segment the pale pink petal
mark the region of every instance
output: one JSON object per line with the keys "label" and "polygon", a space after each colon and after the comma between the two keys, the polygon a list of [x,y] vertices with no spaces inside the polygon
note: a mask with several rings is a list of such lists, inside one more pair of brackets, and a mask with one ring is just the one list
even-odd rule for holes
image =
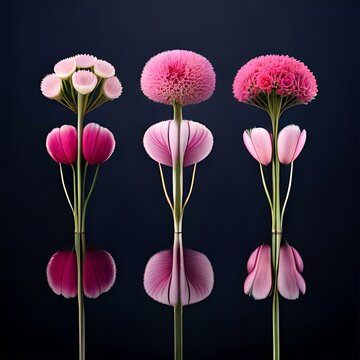
{"label": "pale pink petal", "polygon": [[47,278],[50,288],[58,295],[62,295],[66,298],[71,298],[77,296],[77,272],[76,257],[74,252],[70,251],[59,251],[54,254],[51,258],[47,266]]}
{"label": "pale pink petal", "polygon": [[[174,120],[171,120],[169,130],[169,141],[172,159],[172,163],[175,164],[175,161],[179,158],[182,163],[183,163],[185,151],[189,140],[189,127],[186,120],[183,120],[179,123]],[[179,125],[180,127],[180,137],[179,134]]]}
{"label": "pale pink petal", "polygon": [[257,248],[256,248],[251,254],[248,260],[247,265],[247,270],[249,274],[254,268],[256,264],[257,258],[258,260],[258,255],[261,248],[261,246]]}
{"label": "pale pink petal", "polygon": [[283,164],[289,164],[293,161],[299,138],[300,134],[300,130],[298,126],[294,125],[288,125],[279,132],[278,139],[278,153],[279,161]]}
{"label": "pale pink petal", "polygon": [[76,55],[75,58],[76,64],[78,68],[89,68],[95,65],[97,60],[97,59],[95,56],[87,54],[78,54],[80,55]]}
{"label": "pale pink petal", "polygon": [[112,100],[118,98],[122,93],[123,88],[119,80],[116,76],[109,77],[111,78],[106,79],[103,86],[103,90],[104,94],[108,99]]}
{"label": "pale pink petal", "polygon": [[304,128],[301,133],[299,138],[298,141],[295,151],[293,159],[293,162],[296,159],[302,150],[305,144],[307,136],[306,130]]}
{"label": "pale pink petal", "polygon": [[97,60],[94,66],[94,73],[100,77],[103,78],[108,78],[115,75],[115,69],[113,65],[106,61],[102,60]]}
{"label": "pale pink petal", "polygon": [[200,123],[192,121],[187,121],[187,125],[189,126],[189,137],[184,157],[184,166],[189,166],[199,162],[206,158],[210,153],[213,146],[213,137],[211,131],[206,128],[205,126]]}
{"label": "pale pink petal", "polygon": [[251,130],[250,135],[258,158],[262,165],[267,165],[271,162],[272,158],[272,141],[270,133],[265,129],[261,128],[255,128]]}
{"label": "pale pink petal", "polygon": [[295,248],[291,246],[291,247],[293,254],[297,270],[300,272],[303,272],[304,268],[304,264],[302,259],[299,253]]}
{"label": "pale pink petal", "polygon": [[170,120],[166,121],[163,121],[153,125],[146,131],[143,140],[144,147],[149,156],[154,160],[164,165],[172,166],[172,160],[169,142],[169,132]]}
{"label": "pale pink petal", "polygon": [[62,82],[60,78],[55,74],[51,74],[44,77],[41,83],[41,91],[44,96],[51,99],[54,99],[59,97],[61,93],[62,86]]}
{"label": "pale pink petal", "polygon": [[74,87],[80,94],[85,95],[90,93],[95,89],[98,80],[95,74],[87,70],[80,70],[72,74],[72,83]]}
{"label": "pale pink petal", "polygon": [[259,162],[260,162],[258,155],[256,151],[253,143],[251,138],[250,131],[246,130],[245,130],[243,134],[243,139],[245,146],[249,152],[254,158],[256,160]]}
{"label": "pale pink petal", "polygon": [[105,162],[112,154],[115,148],[115,139],[113,135],[109,130],[94,123],[90,123],[86,125],[83,131],[83,138],[82,149],[85,160],[90,164],[99,164]]}
{"label": "pale pink petal", "polygon": [[76,68],[76,62],[74,57],[70,57],[62,60],[57,63],[54,67],[54,71],[56,75],[62,79],[66,79],[68,78],[75,72]]}
{"label": "pale pink petal", "polygon": [[115,281],[116,275],[116,266],[113,258],[107,251],[103,250],[92,250],[88,249],[84,260],[83,269],[83,288],[85,296],[89,298],[96,298],[102,294],[110,290],[113,285]]}

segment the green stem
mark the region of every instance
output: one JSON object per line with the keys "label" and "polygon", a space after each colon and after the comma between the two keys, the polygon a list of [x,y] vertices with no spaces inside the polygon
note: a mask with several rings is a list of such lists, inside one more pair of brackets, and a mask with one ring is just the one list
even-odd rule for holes
{"label": "green stem", "polygon": [[170,206],[171,210],[174,211],[173,206],[171,202],[170,198],[167,191],[165,182],[164,175],[162,169],[161,163],[159,163],[159,168],[161,180],[163,190],[164,194],[169,206]]}
{"label": "green stem", "polygon": [[182,208],[182,212],[184,212],[186,206],[191,196],[194,185],[195,178],[196,172],[197,163],[195,163],[193,167],[192,178],[191,177],[191,182],[188,194],[186,199]]}
{"label": "green stem", "polygon": [[64,179],[63,171],[62,169],[62,165],[63,164],[59,163],[60,171],[61,180],[62,184],[66,197],[66,198],[74,216],[74,221],[76,220],[75,215],[74,209],[69,197],[68,193]]}
{"label": "green stem", "polygon": [[281,213],[281,219],[280,224],[281,222],[281,228],[283,224],[283,220],[286,207],[289,197],[291,189],[293,176],[293,162],[291,162],[290,173],[289,177],[289,181],[287,190],[286,197],[284,201],[283,206]]}
{"label": "green stem", "polygon": [[183,325],[182,311],[182,306],[180,303],[174,306],[174,358],[175,360],[179,360],[183,359],[183,333],[182,329]]}
{"label": "green stem", "polygon": [[267,199],[269,203],[270,208],[272,217],[273,219],[273,208],[272,201],[270,197],[270,196],[266,182],[263,171],[262,165],[259,161],[261,177],[264,190],[266,194]]}

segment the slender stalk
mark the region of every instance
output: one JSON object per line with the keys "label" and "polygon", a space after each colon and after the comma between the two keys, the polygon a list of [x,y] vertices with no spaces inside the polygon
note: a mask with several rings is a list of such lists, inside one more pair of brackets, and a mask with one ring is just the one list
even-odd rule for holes
{"label": "slender stalk", "polygon": [[264,190],[266,194],[267,199],[269,203],[270,208],[272,217],[273,219],[273,208],[272,201],[270,197],[270,196],[266,182],[263,171],[262,165],[259,161],[261,177]]}
{"label": "slender stalk", "polygon": [[283,219],[286,207],[289,197],[291,189],[293,176],[293,162],[291,162],[290,173],[289,177],[289,181],[287,190],[286,197],[284,201],[281,213],[281,228],[283,224]]}
{"label": "slender stalk", "polygon": [[193,169],[192,175],[191,182],[189,190],[189,192],[182,208],[182,212],[184,212],[184,210],[191,196],[194,185],[195,178],[196,172],[196,168],[197,164],[195,162]]}
{"label": "slender stalk", "polygon": [[174,211],[173,206],[172,204],[166,188],[166,186],[162,169],[161,163],[159,163],[159,168],[160,174],[162,185],[162,186],[164,193],[166,199],[172,211]]}
{"label": "slender stalk", "polygon": [[64,179],[63,171],[62,169],[62,165],[63,164],[59,163],[60,171],[61,180],[64,191],[65,192],[66,198],[74,216],[74,221],[75,219],[75,214],[73,206],[69,197],[68,193]]}
{"label": "slender stalk", "polygon": [[182,311],[182,306],[180,303],[174,306],[174,359],[177,360],[183,359],[183,333],[182,329],[183,325]]}

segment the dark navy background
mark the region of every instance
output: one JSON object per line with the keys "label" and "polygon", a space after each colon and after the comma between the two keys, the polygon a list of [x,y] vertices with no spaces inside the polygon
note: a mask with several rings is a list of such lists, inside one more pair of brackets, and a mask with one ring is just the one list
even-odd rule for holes
{"label": "dark navy background", "polygon": [[[125,91],[118,100],[106,104],[86,117],[86,121],[96,121],[112,130],[117,138],[116,152],[103,167],[86,216],[88,244],[107,249],[115,258],[118,271],[117,280],[111,291],[98,299],[86,301],[87,359],[159,360],[172,358],[172,308],[154,302],[145,294],[142,284],[144,266],[151,255],[172,244],[172,217],[162,193],[157,164],[148,157],[142,146],[142,135],[151,124],[172,117],[171,108],[148,100],[140,91],[139,78],[145,62],[157,52],[177,48],[193,50],[205,56],[213,63],[217,76],[216,91],[209,101],[184,108],[184,117],[204,123],[213,132],[215,143],[211,155],[199,165],[194,192],[184,217],[184,241],[186,246],[204,252],[212,262],[216,277],[214,290],[206,301],[184,308],[184,350],[186,360],[271,359],[271,299],[257,302],[242,293],[248,256],[255,247],[270,240],[270,218],[256,163],[243,147],[242,133],[245,128],[256,126],[271,127],[266,113],[233,99],[231,86],[237,69],[255,56],[271,53],[291,55],[305,62],[318,78],[319,95],[311,104],[290,109],[281,119],[281,126],[294,122],[308,131],[308,141],[295,166],[293,189],[288,206],[284,226],[287,240],[298,249],[304,259],[307,294],[296,301],[281,300],[281,343],[283,359],[351,360],[358,358],[359,287],[359,24],[360,6],[359,1],[162,1],[14,1],[3,4],[1,12],[1,218],[0,264],[1,290],[1,359],[75,359],[77,351],[77,299],[67,300],[52,293],[47,284],[45,271],[48,260],[57,249],[70,249],[73,241],[72,217],[61,187],[57,164],[50,159],[45,148],[45,137],[50,130],[65,123],[75,124],[75,116],[63,106],[42,96],[39,88],[41,80],[59,59],[79,53],[87,52],[113,63]],[[287,167],[282,181],[285,193]]]}

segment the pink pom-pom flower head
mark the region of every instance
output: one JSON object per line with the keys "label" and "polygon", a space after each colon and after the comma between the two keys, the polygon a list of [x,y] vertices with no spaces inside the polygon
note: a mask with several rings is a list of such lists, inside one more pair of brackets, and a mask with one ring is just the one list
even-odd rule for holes
{"label": "pink pom-pom flower head", "polygon": [[279,133],[278,138],[278,158],[281,163],[286,165],[292,163],[299,155],[303,148],[305,144],[307,135],[306,130],[300,131],[300,128],[296,125],[288,125],[282,129]]}
{"label": "pink pom-pom flower head", "polygon": [[44,77],[41,83],[41,91],[44,96],[51,99],[59,99],[61,95],[62,87],[62,82],[60,78],[57,74],[51,74]]}
{"label": "pink pom-pom flower head", "polygon": [[[145,133],[143,141],[145,149],[149,156],[154,160],[164,165],[172,166],[179,155],[184,167],[189,166],[199,162],[206,158],[211,151],[213,144],[213,137],[210,131],[205,126],[200,123],[189,120],[182,120],[179,139],[177,135],[177,123],[173,120],[168,120],[152,125]],[[180,154],[177,154],[178,144],[180,140]]]}
{"label": "pink pom-pom flower head", "polygon": [[76,161],[77,153],[77,132],[75,127],[70,125],[64,125],[59,128],[54,128],[48,135],[46,141],[46,147],[49,154],[55,161],[62,164],[66,164],[71,165]]}
{"label": "pink pom-pom flower head", "polygon": [[106,161],[112,154],[115,148],[115,139],[111,131],[94,123],[90,123],[86,125],[83,131],[82,148],[83,155],[85,159],[88,163],[92,165],[96,164],[100,164]]}
{"label": "pink pom-pom flower head", "polygon": [[254,299],[259,300],[264,299],[270,295],[272,290],[272,279],[271,256],[271,248],[269,245],[263,244],[253,251],[248,260],[247,267],[248,275],[244,283],[244,290],[245,294],[251,295]]}
{"label": "pink pom-pom flower head", "polygon": [[185,50],[173,50],[160,53],[151,58],[144,67],[141,77],[141,88],[144,94],[150,99],[156,102],[170,105],[176,103],[183,105],[196,104],[206,100],[211,96],[215,88],[215,73],[211,64],[206,58],[194,52]]}
{"label": "pink pom-pom flower head", "polygon": [[248,103],[264,109],[268,111],[273,111],[272,106],[268,104],[273,100],[271,94],[280,98],[282,110],[298,104],[306,104],[315,98],[317,91],[317,85],[315,77],[304,63],[286,55],[265,55],[253,59],[240,68],[235,77],[233,84],[233,92],[236,99],[242,102]]}
{"label": "pink pom-pom flower head", "polygon": [[272,158],[272,138],[270,133],[266,129],[262,128],[254,128],[249,130],[245,130],[243,134],[243,140],[246,147],[250,154],[259,162],[263,165],[267,165],[271,162]]}

